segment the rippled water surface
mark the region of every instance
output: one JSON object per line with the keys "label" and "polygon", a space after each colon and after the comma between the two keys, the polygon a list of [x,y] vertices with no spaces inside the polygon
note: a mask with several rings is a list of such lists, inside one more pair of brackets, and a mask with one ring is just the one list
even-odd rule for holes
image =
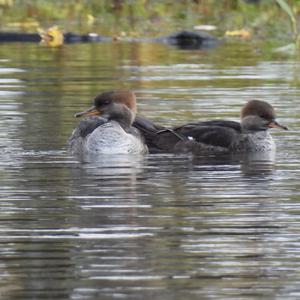
{"label": "rippled water surface", "polygon": [[[292,58],[278,57],[249,45],[222,44],[219,48],[207,51],[189,50],[185,51],[157,44],[105,43],[94,45],[82,44],[65,46],[60,49],[51,49],[31,44],[1,44],[0,49],[0,181],[0,291],[1,299],[264,299],[300,299],[300,183],[299,166],[300,144],[299,134],[300,126],[300,63]],[[106,156],[94,162],[82,163],[67,154],[66,142],[77,122],[73,114],[89,106],[97,93],[116,88],[128,88],[136,91],[140,113],[164,125],[181,124],[189,121],[219,118],[238,120],[240,107],[249,99],[256,98],[270,102],[276,108],[279,121],[290,128],[288,132],[272,131],[278,147],[276,157],[235,157],[231,159],[194,157],[189,155],[149,155],[145,157]]]}

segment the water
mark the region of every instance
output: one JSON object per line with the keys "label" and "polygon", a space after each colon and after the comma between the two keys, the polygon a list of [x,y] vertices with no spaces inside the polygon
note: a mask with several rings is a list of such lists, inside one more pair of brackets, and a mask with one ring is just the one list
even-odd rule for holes
{"label": "water", "polygon": [[[104,43],[96,45],[68,45],[60,49],[49,49],[39,45],[21,44],[1,45],[0,52],[0,177],[1,183],[0,200],[0,299],[240,299],[300,299],[300,243],[299,234],[300,224],[299,147],[300,113],[299,62],[254,49],[252,45],[224,44],[217,49],[206,52],[196,51],[184,51],[157,44]],[[235,157],[231,159],[207,159],[185,155],[149,155],[145,157],[109,156],[94,162],[82,163],[67,154],[66,142],[77,122],[73,115],[89,106],[97,93],[116,88],[131,88],[137,93],[139,112],[164,125],[181,124],[189,121],[222,118],[237,120],[240,108],[248,99],[257,98],[270,102],[276,107],[279,122],[291,128],[288,132],[272,131],[278,147],[276,157]]]}

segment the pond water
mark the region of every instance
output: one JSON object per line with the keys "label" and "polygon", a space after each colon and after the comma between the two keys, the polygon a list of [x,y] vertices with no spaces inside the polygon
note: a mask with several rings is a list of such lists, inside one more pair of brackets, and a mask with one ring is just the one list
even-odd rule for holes
{"label": "pond water", "polygon": [[[217,299],[300,299],[300,178],[299,169],[300,141],[300,63],[290,58],[275,56],[250,44],[227,43],[208,51],[176,49],[165,45],[146,43],[115,43],[67,45],[60,49],[50,49],[36,44],[0,44],[0,182],[0,291],[1,299]],[[277,144],[276,157],[236,157],[231,160],[217,159],[205,159],[188,155],[148,155],[144,157],[107,156],[96,162],[82,163],[67,154],[66,141],[79,120],[73,117],[75,113],[88,107],[96,94],[116,88],[129,88],[137,93],[139,112],[164,125],[181,124],[189,121],[219,118],[238,120],[240,107],[249,99],[256,98],[270,102],[276,108],[279,122],[289,127],[289,131],[272,131]]]}

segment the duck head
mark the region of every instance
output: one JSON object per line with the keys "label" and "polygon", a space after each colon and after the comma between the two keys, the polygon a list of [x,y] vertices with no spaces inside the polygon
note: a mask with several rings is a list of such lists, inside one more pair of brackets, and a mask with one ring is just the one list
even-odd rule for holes
{"label": "duck head", "polygon": [[251,100],[242,108],[241,113],[241,125],[243,131],[264,131],[270,128],[279,128],[284,130],[288,130],[288,128],[278,123],[275,119],[276,117],[274,109],[270,104],[264,101],[258,100]]}
{"label": "duck head", "polygon": [[127,127],[131,126],[135,117],[137,109],[136,108],[136,98],[134,93],[130,91],[126,90],[117,90],[115,91],[105,92],[97,96],[94,100],[94,105],[85,111],[75,114],[75,117],[94,116],[100,116],[108,120],[113,120],[119,122],[122,126]]}

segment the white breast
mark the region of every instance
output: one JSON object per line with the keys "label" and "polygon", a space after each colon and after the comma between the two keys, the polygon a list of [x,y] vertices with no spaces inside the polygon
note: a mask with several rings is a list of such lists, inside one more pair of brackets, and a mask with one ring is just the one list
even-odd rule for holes
{"label": "white breast", "polygon": [[276,146],[274,141],[272,137],[268,131],[259,131],[261,132],[251,133],[247,133],[242,134],[239,140],[235,143],[234,147],[237,152],[261,152],[274,151],[276,150]]}
{"label": "white breast", "polygon": [[85,138],[84,147],[84,151],[89,153],[110,154],[130,154],[128,153],[137,154],[142,154],[147,152],[147,149],[142,140],[137,136],[128,133],[121,127],[119,123],[114,121],[110,121],[98,127],[89,135]]}

